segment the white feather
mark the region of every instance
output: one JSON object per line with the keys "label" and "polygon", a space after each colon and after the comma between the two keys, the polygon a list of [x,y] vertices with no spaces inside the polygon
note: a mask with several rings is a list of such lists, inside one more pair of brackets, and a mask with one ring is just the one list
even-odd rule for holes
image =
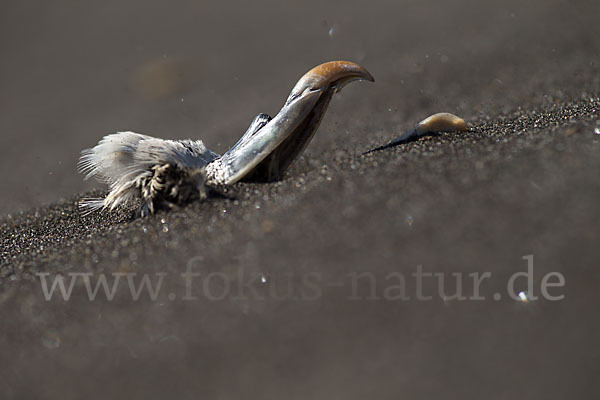
{"label": "white feather", "polygon": [[83,151],[77,168],[80,172],[86,174],[85,179],[94,178],[109,185],[110,192],[105,199],[85,199],[80,202],[80,207],[90,212],[102,208],[107,208],[111,209],[140,197],[140,186],[143,181],[151,178],[153,174],[152,167],[156,165],[171,164],[183,168],[201,168],[217,158],[219,155],[207,149],[201,140],[164,140],[132,132],[121,132],[105,136],[95,147]]}

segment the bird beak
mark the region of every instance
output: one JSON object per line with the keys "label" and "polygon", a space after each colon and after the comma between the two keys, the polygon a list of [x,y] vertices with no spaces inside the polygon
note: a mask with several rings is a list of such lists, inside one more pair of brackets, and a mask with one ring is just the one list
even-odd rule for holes
{"label": "bird beak", "polygon": [[335,92],[339,91],[342,87],[351,82],[357,80],[366,80],[374,82],[374,78],[366,69],[355,63],[344,61],[335,61],[322,64],[315,67],[306,73],[297,83],[292,90],[286,102],[286,106],[307,91],[321,90],[325,91],[331,89]]}
{"label": "bird beak", "polygon": [[306,147],[316,131],[334,93],[338,92],[345,85],[356,80],[366,80],[374,82],[372,75],[364,68],[354,63],[345,61],[335,61],[322,64],[310,70],[297,82],[279,113],[271,119],[264,115],[260,115],[255,119],[246,133],[231,149],[208,167],[215,173],[208,179],[220,184],[232,184],[240,180],[257,181],[271,181],[280,179],[287,169]]}

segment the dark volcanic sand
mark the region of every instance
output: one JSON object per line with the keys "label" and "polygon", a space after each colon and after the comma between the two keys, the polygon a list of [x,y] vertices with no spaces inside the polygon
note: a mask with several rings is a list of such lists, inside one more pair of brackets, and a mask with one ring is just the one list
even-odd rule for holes
{"label": "dark volcanic sand", "polygon": [[[37,4],[7,1],[0,9],[1,165],[3,173],[0,232],[0,398],[209,398],[338,399],[523,398],[539,399],[596,398],[600,392],[599,302],[600,218],[600,41],[597,30],[598,1],[539,1],[526,2],[385,2],[285,5],[278,2],[212,6],[192,2],[167,6],[151,1]],[[255,113],[276,112],[296,80],[313,65],[332,59],[349,59],[364,65],[376,78],[376,84],[354,83],[336,96],[315,139],[284,180],[273,184],[238,184],[230,190],[235,200],[218,199],[134,221],[129,210],[81,217],[75,203],[102,185],[84,182],[76,172],[77,153],[111,131],[129,129],[163,137],[201,137],[209,147],[222,152],[239,137]],[[154,302],[145,291],[135,302],[123,277],[114,299],[88,300],[82,278],[77,281],[70,300],[44,300],[38,273],[88,273],[93,286],[103,272],[112,284],[114,273],[150,274],[155,285],[158,274],[167,274]],[[471,132],[443,134],[365,156],[360,153],[385,143],[431,113],[449,111],[469,120]],[[561,301],[540,300],[524,303],[509,298],[506,288],[510,275],[527,269],[527,255],[533,255],[535,296],[546,273],[559,272],[565,277],[564,287],[550,288],[550,295],[565,295]],[[419,302],[413,275],[421,265],[424,272],[445,272],[448,296],[455,292],[452,274],[462,273],[464,295],[474,295],[469,273],[492,273],[481,286],[482,301],[441,299],[435,279],[426,279],[423,291],[434,298]],[[405,275],[408,300],[389,300],[392,273]],[[193,300],[187,300],[183,273],[190,262],[202,276],[193,279]],[[374,297],[367,276],[353,291],[351,273],[369,273],[375,283]],[[517,291],[528,290],[524,280],[516,280]],[[229,288],[230,295],[214,301]]]}

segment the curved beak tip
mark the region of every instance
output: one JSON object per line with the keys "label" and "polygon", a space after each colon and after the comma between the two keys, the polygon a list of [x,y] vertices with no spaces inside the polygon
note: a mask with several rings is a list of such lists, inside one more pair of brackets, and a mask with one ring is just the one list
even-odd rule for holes
{"label": "curved beak tip", "polygon": [[310,70],[305,76],[316,78],[317,83],[324,86],[335,82],[342,81],[365,80],[372,82],[375,81],[374,77],[363,67],[355,63],[347,61],[331,61],[319,65]]}
{"label": "curved beak tip", "polygon": [[362,77],[362,79],[370,82],[375,82],[375,79],[370,72],[363,68],[362,69],[364,70],[364,74]]}

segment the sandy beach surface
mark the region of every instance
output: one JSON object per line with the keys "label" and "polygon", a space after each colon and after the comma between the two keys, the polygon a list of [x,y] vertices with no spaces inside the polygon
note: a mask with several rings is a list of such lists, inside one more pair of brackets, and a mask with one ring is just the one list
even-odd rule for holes
{"label": "sandy beach surface", "polygon": [[[198,2],[112,1],[97,2],[4,2],[0,7],[0,152],[0,335],[0,398],[354,399],[593,398],[599,395],[600,173],[600,4],[596,1],[357,1],[289,3],[268,1],[210,4]],[[200,138],[217,153],[227,151],[258,112],[276,113],[297,79],[315,64],[336,59],[352,60],[368,68],[377,81],[353,83],[336,95],[312,143],[282,181],[268,184],[236,184],[225,197],[136,220],[130,209],[81,216],[77,208],[79,198],[105,194],[102,184],[84,181],[76,169],[79,152],[112,131],[130,130],[166,138]],[[469,122],[469,133],[445,133],[367,155],[361,154],[398,136],[429,115],[441,111],[457,114]],[[48,292],[58,276],[71,293],[65,301],[57,284],[51,297]],[[88,295],[103,278],[94,299]],[[521,298],[510,298],[509,285]]]}

